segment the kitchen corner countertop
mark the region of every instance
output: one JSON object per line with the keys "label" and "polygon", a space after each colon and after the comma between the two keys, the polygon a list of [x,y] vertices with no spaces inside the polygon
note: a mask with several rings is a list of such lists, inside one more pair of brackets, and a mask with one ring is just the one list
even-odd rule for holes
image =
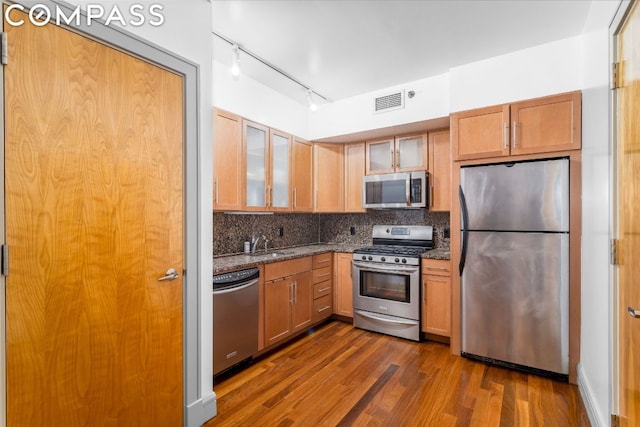
{"label": "kitchen corner countertop", "polygon": [[240,254],[215,256],[213,259],[213,272],[214,274],[254,267],[261,264],[272,263],[312,255],[328,252],[336,252],[351,253],[356,249],[365,246],[365,244],[321,243],[295,247],[271,249],[265,254],[264,252],[253,255]]}
{"label": "kitchen corner countertop", "polygon": [[424,259],[448,260],[450,260],[450,250],[448,249],[434,249],[423,253],[421,256]]}
{"label": "kitchen corner countertop", "polygon": [[[366,246],[366,244],[320,243],[295,247],[271,249],[265,254],[259,252],[255,255],[240,254],[215,256],[213,259],[213,266],[214,274],[254,267],[262,264],[271,263],[307,256],[328,252],[334,252],[351,253],[356,249]],[[427,259],[450,260],[450,251],[447,249],[434,249],[429,251],[424,252],[421,257]]]}

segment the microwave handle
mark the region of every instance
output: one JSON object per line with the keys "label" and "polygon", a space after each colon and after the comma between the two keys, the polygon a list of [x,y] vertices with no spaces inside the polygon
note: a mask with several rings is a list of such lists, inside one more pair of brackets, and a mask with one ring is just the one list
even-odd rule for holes
{"label": "microwave handle", "polygon": [[411,206],[411,175],[412,174],[408,173],[406,175],[406,204],[407,206]]}

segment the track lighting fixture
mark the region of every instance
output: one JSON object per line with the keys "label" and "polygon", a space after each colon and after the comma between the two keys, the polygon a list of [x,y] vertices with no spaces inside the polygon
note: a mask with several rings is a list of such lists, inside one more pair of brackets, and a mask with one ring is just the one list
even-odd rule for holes
{"label": "track lighting fixture", "polygon": [[312,92],[309,88],[309,90],[307,90],[307,100],[309,107],[312,112],[314,112],[317,110],[317,106],[313,101],[312,96]]}
{"label": "track lighting fixture", "polygon": [[231,75],[235,78],[236,78],[240,75],[239,50],[238,45],[234,43],[232,51],[233,52],[231,70]]}
{"label": "track lighting fixture", "polygon": [[213,35],[232,45],[232,57],[231,74],[236,78],[240,75],[239,56],[239,52],[241,51],[245,54],[261,63],[300,86],[307,91],[307,100],[309,107],[312,111],[316,111],[317,105],[313,102],[312,95],[318,97],[327,102],[331,102],[331,100],[313,90],[307,85],[302,83],[284,71],[248,50],[225,36],[214,31],[211,31]]}

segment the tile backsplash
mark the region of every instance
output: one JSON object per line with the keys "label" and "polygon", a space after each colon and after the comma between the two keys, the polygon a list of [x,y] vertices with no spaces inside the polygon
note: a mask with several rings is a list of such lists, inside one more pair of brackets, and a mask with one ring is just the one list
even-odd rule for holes
{"label": "tile backsplash", "polygon": [[[250,239],[252,234],[263,235],[269,240],[269,248],[289,247],[320,242],[346,243],[367,245],[371,243],[372,226],[376,224],[405,225],[432,225],[434,229],[434,248],[449,248],[449,239],[443,236],[444,228],[449,226],[449,213],[431,213],[424,209],[415,210],[371,210],[364,214],[279,214],[265,215],[213,213],[213,255],[219,255],[243,252],[243,242]],[[283,236],[278,235],[281,227],[283,231]],[[351,235],[351,227],[355,229]]]}

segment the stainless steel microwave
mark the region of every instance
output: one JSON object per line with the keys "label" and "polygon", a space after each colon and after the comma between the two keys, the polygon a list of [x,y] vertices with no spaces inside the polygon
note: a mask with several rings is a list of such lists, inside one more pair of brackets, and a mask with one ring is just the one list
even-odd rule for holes
{"label": "stainless steel microwave", "polygon": [[363,177],[362,203],[364,208],[382,209],[391,208],[423,208],[428,206],[427,196],[428,178],[428,174],[425,170],[424,171],[411,172],[387,174],[369,175]]}

